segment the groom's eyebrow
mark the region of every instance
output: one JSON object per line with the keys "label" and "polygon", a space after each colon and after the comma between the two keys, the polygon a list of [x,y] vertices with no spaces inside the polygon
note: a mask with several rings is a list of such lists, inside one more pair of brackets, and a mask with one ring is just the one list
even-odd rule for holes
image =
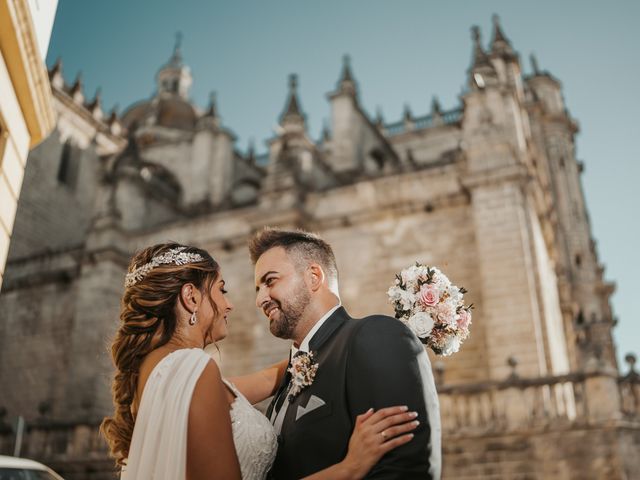
{"label": "groom's eyebrow", "polygon": [[277,272],[275,271],[268,271],[261,277],[259,282],[257,286],[256,284],[256,293],[259,289],[259,285],[265,282],[267,277],[271,274],[277,274]]}

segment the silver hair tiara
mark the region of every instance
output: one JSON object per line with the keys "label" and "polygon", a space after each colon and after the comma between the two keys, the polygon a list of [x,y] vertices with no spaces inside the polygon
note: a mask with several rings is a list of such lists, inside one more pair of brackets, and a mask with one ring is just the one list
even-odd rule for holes
{"label": "silver hair tiara", "polygon": [[141,281],[151,270],[161,265],[167,265],[171,264],[178,265],[183,265],[195,262],[200,262],[205,260],[203,256],[197,253],[183,252],[187,247],[181,247],[175,248],[161,254],[153,257],[151,261],[135,269],[126,275],[125,280],[125,287],[130,287]]}

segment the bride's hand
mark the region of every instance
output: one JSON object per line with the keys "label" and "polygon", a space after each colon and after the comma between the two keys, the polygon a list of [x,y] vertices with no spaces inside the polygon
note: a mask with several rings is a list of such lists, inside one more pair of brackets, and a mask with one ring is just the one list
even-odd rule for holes
{"label": "bride's hand", "polygon": [[356,417],[356,424],[350,439],[347,455],[343,461],[343,465],[351,472],[351,478],[363,478],[380,459],[383,455],[392,450],[411,441],[413,434],[409,433],[419,425],[416,412],[408,412],[406,407],[389,407],[375,411],[371,409]]}

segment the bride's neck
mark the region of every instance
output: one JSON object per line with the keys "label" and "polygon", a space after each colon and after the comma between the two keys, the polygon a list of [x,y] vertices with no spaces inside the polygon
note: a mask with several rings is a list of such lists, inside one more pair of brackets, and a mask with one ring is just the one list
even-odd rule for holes
{"label": "bride's neck", "polygon": [[167,349],[174,350],[189,348],[204,348],[204,342],[202,338],[198,338],[195,336],[175,336],[172,338],[164,345]]}

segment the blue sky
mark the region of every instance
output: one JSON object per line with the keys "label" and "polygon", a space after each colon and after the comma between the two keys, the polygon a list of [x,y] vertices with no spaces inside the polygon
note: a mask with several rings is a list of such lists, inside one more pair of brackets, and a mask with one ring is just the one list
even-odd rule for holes
{"label": "blue sky", "polygon": [[155,73],[171,54],[177,30],[183,33],[182,51],[185,62],[191,67],[194,83],[191,93],[194,102],[205,108],[210,91],[216,91],[223,122],[238,135],[238,147],[244,149],[253,138],[260,153],[284,105],[288,73],[298,73],[301,104],[306,113],[311,134],[316,138],[330,112],[325,95],[335,87],[343,54],[349,53],[364,107],[372,113],[380,106],[386,121],[399,120],[406,103],[417,116],[428,112],[432,96],[437,96],[445,109],[457,107],[471,57],[471,25],[480,25],[486,45],[490,38],[492,13],[500,14],[503,29],[520,55],[525,71],[530,71],[528,56],[534,51],[541,67],[561,80],[568,108],[580,125],[576,151],[586,167],[582,182],[601,261],[606,265],[606,277],[618,284],[612,301],[619,324],[614,330],[620,359],[629,351],[640,352],[640,295],[633,293],[640,285],[636,272],[640,266],[638,212],[640,205],[640,120],[640,55],[637,50],[640,43],[640,1],[504,1],[352,0],[292,1],[236,0],[134,1],[112,0],[107,2],[60,0],[46,63],[50,65],[61,55],[68,83],[81,71],[88,97],[100,86],[106,109],[119,105],[121,112],[132,103],[153,94]]}

